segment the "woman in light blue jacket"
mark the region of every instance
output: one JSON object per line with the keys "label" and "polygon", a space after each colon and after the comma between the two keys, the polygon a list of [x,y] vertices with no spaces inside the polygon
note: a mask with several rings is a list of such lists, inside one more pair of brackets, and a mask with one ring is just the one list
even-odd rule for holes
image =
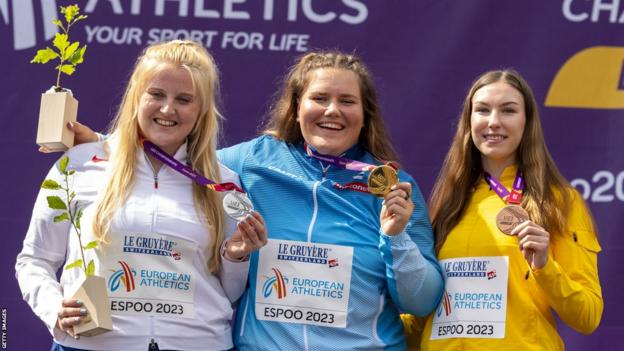
{"label": "woman in light blue jacket", "polygon": [[[397,159],[387,135],[379,110],[370,74],[359,58],[336,52],[321,52],[304,55],[285,77],[284,85],[263,136],[219,151],[218,155],[222,162],[241,176],[241,184],[250,195],[255,207],[265,218],[270,240],[266,247],[251,255],[249,285],[239,305],[234,340],[240,350],[301,350],[406,349],[399,311],[424,316],[437,306],[443,288],[443,279],[433,251],[433,237],[424,200],[414,180],[404,171],[398,170],[398,183],[381,185],[374,182],[381,169],[370,171],[372,167]],[[371,171],[374,178],[366,184]]]}

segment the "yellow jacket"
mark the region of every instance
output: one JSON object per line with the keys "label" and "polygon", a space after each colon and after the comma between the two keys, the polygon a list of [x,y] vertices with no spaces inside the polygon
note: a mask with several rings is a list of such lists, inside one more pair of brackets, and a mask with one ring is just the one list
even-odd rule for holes
{"label": "yellow jacket", "polygon": [[[489,256],[509,256],[505,337],[501,339],[471,338],[456,338],[431,340],[433,314],[427,318],[421,337],[421,350],[564,350],[564,345],[557,331],[553,311],[568,325],[577,331],[588,334],[595,330],[601,319],[603,304],[597,269],[597,254],[601,249],[594,232],[591,217],[578,193],[574,192],[568,220],[568,231],[563,235],[551,235],[550,253],[547,265],[533,272],[519,249],[517,237],[505,235],[497,229],[495,222],[496,215],[505,205],[495,192],[490,190],[485,181],[481,181],[473,194],[464,216],[458,224],[450,233],[439,254],[439,260],[451,258]],[[511,189],[517,167],[507,167],[499,179],[507,188]],[[407,331],[420,323],[407,315],[404,319]],[[407,336],[413,342],[419,337]]]}

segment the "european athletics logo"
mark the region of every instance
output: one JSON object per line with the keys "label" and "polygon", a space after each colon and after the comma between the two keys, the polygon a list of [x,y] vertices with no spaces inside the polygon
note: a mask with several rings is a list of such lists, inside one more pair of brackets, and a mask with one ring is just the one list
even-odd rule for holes
{"label": "european athletics logo", "polygon": [[136,275],[136,271],[129,266],[126,262],[122,261],[117,261],[121,265],[121,269],[114,271],[112,275],[109,277],[108,284],[110,291],[113,292],[119,289],[120,285],[120,281],[125,286],[126,292],[130,292],[136,289],[134,277]]}
{"label": "european athletics logo", "polygon": [[288,284],[288,279],[282,275],[281,271],[276,268],[272,268],[274,275],[267,278],[264,284],[262,289],[264,298],[269,297],[272,293],[275,288],[278,299],[285,298],[287,294],[286,287],[287,282]]}
{"label": "european athletics logo", "polygon": [[449,316],[451,313],[451,297],[445,289],[444,293],[443,298],[437,310],[437,317],[441,317],[442,311],[444,308],[445,316]]}
{"label": "european athletics logo", "polygon": [[[36,15],[33,0],[11,0],[9,10],[9,0],[0,0],[0,14],[5,24],[12,24],[13,29],[14,49],[19,50],[27,49],[33,47],[37,44],[37,32],[35,23]],[[58,19],[56,0],[38,0],[41,10],[41,16],[44,40],[46,41],[54,37],[57,31],[57,27],[51,21]]]}

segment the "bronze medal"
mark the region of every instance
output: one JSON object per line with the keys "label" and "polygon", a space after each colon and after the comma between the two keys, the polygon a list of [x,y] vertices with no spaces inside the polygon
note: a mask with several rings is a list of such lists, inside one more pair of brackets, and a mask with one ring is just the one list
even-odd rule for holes
{"label": "bronze medal", "polygon": [[395,169],[387,165],[376,166],[372,171],[371,169],[368,179],[368,188],[369,192],[379,197],[383,197],[390,192],[390,188],[394,185],[398,183],[398,177],[397,173]]}
{"label": "bronze medal", "polygon": [[517,205],[508,205],[499,211],[496,217],[496,224],[499,229],[504,233],[508,235],[512,235],[511,233],[513,229],[521,223],[529,219],[529,215],[521,206]]}

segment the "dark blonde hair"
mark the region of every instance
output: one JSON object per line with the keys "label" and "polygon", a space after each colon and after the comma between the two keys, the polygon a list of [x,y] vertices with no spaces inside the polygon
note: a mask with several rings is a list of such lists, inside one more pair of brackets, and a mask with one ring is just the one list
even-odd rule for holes
{"label": "dark blonde hair", "polygon": [[[101,201],[97,207],[93,228],[96,238],[105,242],[111,223],[111,219],[116,211],[126,200],[134,185],[138,150],[142,148],[139,138],[138,112],[140,99],[150,81],[164,69],[172,67],[184,69],[189,72],[195,90],[194,94],[200,101],[200,110],[197,122],[187,138],[187,151],[191,167],[207,177],[219,183],[221,178],[216,155],[216,148],[220,127],[220,115],[216,107],[216,97],[219,87],[218,72],[212,56],[200,45],[192,41],[174,40],[149,45],[138,58],[127,86],[119,109],[110,129],[111,138],[118,140],[118,148],[109,156],[112,167],[112,173]],[[221,266],[219,249],[224,237],[224,218],[219,195],[205,187],[193,183],[193,200],[199,216],[203,218],[211,228],[214,235],[210,238],[210,258],[208,264],[209,271],[214,272]]]}
{"label": "dark blonde hair", "polygon": [[523,135],[517,150],[516,161],[525,178],[525,189],[523,195],[522,205],[528,212],[532,221],[541,226],[554,235],[560,235],[565,232],[566,218],[569,211],[569,204],[573,189],[561,174],[551,156],[546,145],[540,120],[537,104],[532,91],[527,82],[515,70],[497,70],[484,73],[474,81],[465,98],[454,139],[444,161],[442,168],[434,185],[430,202],[430,215],[434,232],[436,236],[436,249],[439,250],[452,228],[458,224],[468,204],[472,191],[482,176],[481,155],[471,137],[471,128],[472,100],[475,93],[484,86],[499,82],[504,82],[517,90],[523,96],[526,121]]}
{"label": "dark blonde hair", "polygon": [[300,57],[290,69],[284,79],[276,103],[272,106],[269,120],[263,132],[286,142],[294,144],[301,142],[303,138],[297,118],[299,103],[310,81],[310,73],[317,69],[330,68],[341,69],[353,72],[358,78],[363,106],[364,118],[364,125],[360,133],[359,142],[364,148],[376,157],[383,160],[397,160],[397,155],[389,139],[387,131],[381,115],[373,80],[369,71],[362,61],[356,56],[334,51],[320,51],[306,54]]}

